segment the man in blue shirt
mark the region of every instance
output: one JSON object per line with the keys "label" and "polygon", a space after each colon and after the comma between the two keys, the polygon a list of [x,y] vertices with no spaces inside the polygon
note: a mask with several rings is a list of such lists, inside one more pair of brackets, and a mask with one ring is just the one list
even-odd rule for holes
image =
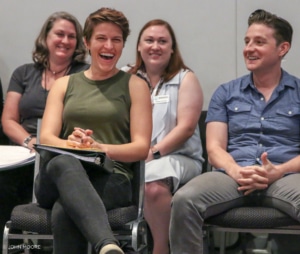
{"label": "man in blue shirt", "polygon": [[291,47],[293,29],[287,21],[275,15],[263,10],[257,10],[250,15],[248,22],[248,28],[244,39],[245,45],[243,52],[245,63],[250,74],[222,85],[214,92],[209,106],[207,118],[207,149],[210,162],[216,170],[199,176],[193,179],[179,190],[173,198],[170,233],[171,248],[172,254],[203,254],[202,226],[204,219],[221,213],[235,207],[251,204],[274,207],[288,214],[296,220],[300,221],[300,85],[300,80],[281,69],[281,61]]}

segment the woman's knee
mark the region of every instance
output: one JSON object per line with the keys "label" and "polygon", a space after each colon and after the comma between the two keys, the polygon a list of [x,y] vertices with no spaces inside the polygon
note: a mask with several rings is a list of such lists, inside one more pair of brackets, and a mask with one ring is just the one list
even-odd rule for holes
{"label": "woman's knee", "polygon": [[163,182],[159,181],[156,181],[152,182],[146,183],[145,188],[145,198],[149,201],[154,201],[160,198],[160,197],[168,195],[169,197],[171,194],[171,192],[167,184]]}

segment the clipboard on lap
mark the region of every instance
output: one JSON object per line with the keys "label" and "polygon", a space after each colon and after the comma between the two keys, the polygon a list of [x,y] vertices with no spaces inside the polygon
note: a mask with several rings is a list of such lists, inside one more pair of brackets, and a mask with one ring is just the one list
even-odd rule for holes
{"label": "clipboard on lap", "polygon": [[105,153],[98,149],[88,148],[80,148],[62,147],[58,147],[49,145],[41,144],[34,144],[34,148],[38,153],[43,150],[51,152],[55,154],[63,154],[72,156],[82,161],[98,166],[102,168],[106,171],[110,173],[114,173],[114,162],[108,158],[106,157]]}

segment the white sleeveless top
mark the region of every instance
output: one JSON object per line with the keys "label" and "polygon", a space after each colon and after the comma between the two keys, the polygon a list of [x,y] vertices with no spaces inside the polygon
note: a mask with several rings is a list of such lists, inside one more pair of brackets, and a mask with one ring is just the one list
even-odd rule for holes
{"label": "white sleeveless top", "polygon": [[[178,94],[181,81],[186,74],[190,70],[182,70],[169,81],[163,84],[161,88],[158,93],[159,98],[157,103],[155,103],[155,99],[157,102],[156,90],[158,86],[156,88],[152,93],[151,97],[153,105],[153,127],[151,143],[152,146],[159,142],[176,126],[177,118]],[[193,135],[178,149],[172,152],[172,154],[181,154],[196,160],[204,161],[202,154],[202,147],[199,129],[197,124]]]}

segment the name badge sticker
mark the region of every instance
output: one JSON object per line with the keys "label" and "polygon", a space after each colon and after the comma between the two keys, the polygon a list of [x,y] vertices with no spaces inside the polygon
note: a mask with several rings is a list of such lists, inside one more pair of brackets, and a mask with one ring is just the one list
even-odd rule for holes
{"label": "name badge sticker", "polygon": [[159,96],[155,96],[153,102],[154,104],[158,104],[167,103],[169,102],[169,95],[157,95]]}

